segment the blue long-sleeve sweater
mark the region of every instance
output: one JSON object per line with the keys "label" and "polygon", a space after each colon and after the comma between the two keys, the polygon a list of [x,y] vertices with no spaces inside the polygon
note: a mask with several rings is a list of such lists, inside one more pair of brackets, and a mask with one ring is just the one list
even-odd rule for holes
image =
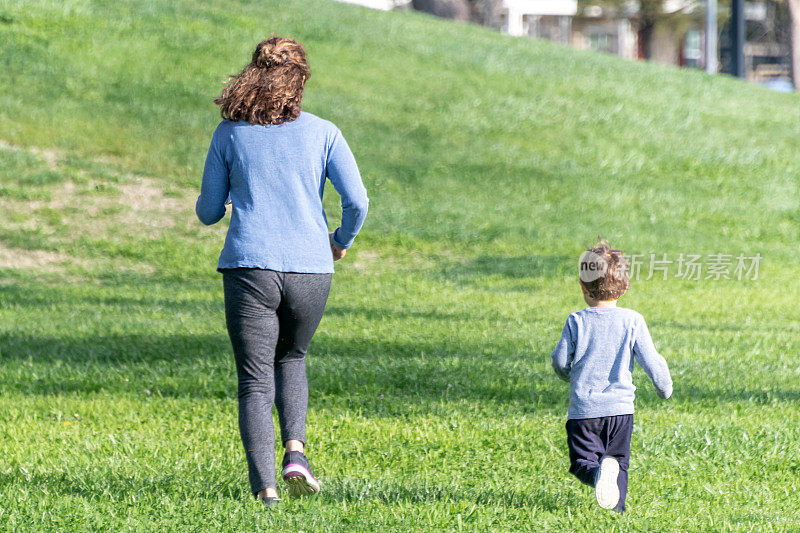
{"label": "blue long-sleeve sweater", "polygon": [[232,218],[218,264],[218,269],[245,267],[268,269],[284,272],[317,273],[330,273],[334,271],[328,233],[328,226],[322,202],[326,178],[330,180],[342,199],[342,221],[332,237],[336,245],[345,249],[351,246],[365,219],[368,207],[368,199],[353,155],[340,131],[333,123],[303,111],[296,120],[277,125],[255,125],[244,122],[222,121],[215,130],[206,159],[200,195],[196,205],[197,216],[206,225],[214,224],[225,215],[227,201],[232,201]]}
{"label": "blue long-sleeve sweater", "polygon": [[636,388],[632,382],[632,373],[635,360],[654,383],[658,395],[665,399],[671,397],[673,385],[667,363],[655,348],[644,319],[638,312],[629,309],[613,307],[589,307],[580,311],[570,314],[563,329],[561,338],[551,356],[551,363],[557,375],[570,383],[569,419],[582,419],[621,415],[634,413],[634,392]]}

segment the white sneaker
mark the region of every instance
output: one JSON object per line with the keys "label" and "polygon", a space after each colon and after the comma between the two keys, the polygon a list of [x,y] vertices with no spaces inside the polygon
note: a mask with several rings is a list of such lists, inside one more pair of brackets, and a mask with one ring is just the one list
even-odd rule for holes
{"label": "white sneaker", "polygon": [[602,459],[595,481],[595,493],[597,502],[601,508],[608,509],[612,509],[616,507],[619,501],[620,495],[618,484],[618,477],[620,469],[619,464],[615,458],[611,457],[606,457]]}

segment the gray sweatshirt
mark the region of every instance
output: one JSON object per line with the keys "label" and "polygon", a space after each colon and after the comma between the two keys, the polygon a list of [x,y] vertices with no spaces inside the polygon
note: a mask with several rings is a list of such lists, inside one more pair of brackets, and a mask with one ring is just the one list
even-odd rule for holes
{"label": "gray sweatshirt", "polygon": [[658,395],[665,400],[672,395],[673,384],[666,361],[655,349],[644,319],[638,312],[625,308],[590,307],[570,314],[563,329],[561,338],[551,356],[553,369],[560,378],[571,383],[568,419],[581,419],[630,414],[634,413],[635,387],[632,382],[632,372],[635,360],[654,383]]}

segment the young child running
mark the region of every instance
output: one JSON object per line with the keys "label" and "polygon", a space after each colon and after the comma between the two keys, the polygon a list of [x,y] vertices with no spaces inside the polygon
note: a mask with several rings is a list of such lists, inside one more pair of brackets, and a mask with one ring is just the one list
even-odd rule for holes
{"label": "young child running", "polygon": [[632,382],[634,359],[652,380],[659,396],[665,400],[672,395],[672,381],[666,361],[655,349],[644,318],[634,310],[617,307],[617,301],[630,287],[627,261],[621,252],[613,249],[602,239],[580,257],[580,285],[588,307],[569,315],[557,346],[551,356],[553,369],[560,378],[570,383],[570,397],[566,432],[571,466],[569,471],[585,484],[594,486],[597,502],[603,508],[624,512],[627,490],[631,435],[633,427],[634,399],[635,388]]}

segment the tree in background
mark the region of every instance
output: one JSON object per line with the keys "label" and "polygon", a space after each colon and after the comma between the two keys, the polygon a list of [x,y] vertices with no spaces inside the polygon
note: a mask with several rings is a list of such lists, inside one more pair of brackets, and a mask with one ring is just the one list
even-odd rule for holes
{"label": "tree in background", "polygon": [[[654,43],[656,28],[663,23],[669,25],[675,34],[683,34],[681,26],[686,24],[686,19],[680,15],[691,6],[685,1],[685,6],[669,13],[665,12],[665,4],[667,0],[633,0],[633,7],[630,0],[580,0],[579,13],[586,7],[594,5],[620,14],[633,8],[636,13],[635,17],[642,56],[646,59],[652,59],[654,54]],[[502,0],[413,0],[411,5],[414,9],[426,12],[437,16],[460,21],[470,21],[497,29],[501,27]],[[788,5],[791,22],[792,77],[795,90],[800,91],[800,0],[785,0]],[[730,5],[729,0],[719,0],[721,7]]]}
{"label": "tree in background", "polygon": [[[664,0],[639,0],[638,25],[638,34],[640,41],[640,48],[645,59],[651,59],[653,55],[653,42],[656,26],[664,12],[663,7]],[[613,2],[617,4],[620,2]]]}
{"label": "tree in background", "polygon": [[502,7],[502,0],[413,0],[411,3],[413,8],[433,15],[459,21],[471,21],[485,26],[500,29],[500,11]]}
{"label": "tree in background", "polygon": [[468,0],[471,9],[473,21],[480,24],[500,30],[501,22],[501,18],[502,0]]}
{"label": "tree in background", "polygon": [[466,0],[412,0],[412,7],[416,10],[422,11],[440,17],[460,21],[467,21],[471,20],[471,12],[469,4]]}
{"label": "tree in background", "polygon": [[630,17],[638,34],[640,52],[643,58],[649,60],[654,56],[654,42],[657,28],[663,25],[671,28],[673,34],[682,35],[687,21],[684,15],[692,8],[691,2],[685,1],[682,6],[677,2],[673,2],[669,13],[665,9],[666,0],[579,0],[579,13],[589,6],[597,6],[603,9],[604,13],[616,14],[621,17]]}
{"label": "tree in background", "polygon": [[[471,21],[487,26],[499,29],[501,24],[502,0],[412,0],[411,4],[414,9],[445,18],[461,21]],[[639,8],[638,16],[639,22],[639,34],[643,41],[642,45],[645,58],[650,59],[652,55],[652,42],[657,23],[664,17],[663,5],[666,0],[635,0]],[[580,0],[580,3],[598,5],[620,12],[630,0]]]}

